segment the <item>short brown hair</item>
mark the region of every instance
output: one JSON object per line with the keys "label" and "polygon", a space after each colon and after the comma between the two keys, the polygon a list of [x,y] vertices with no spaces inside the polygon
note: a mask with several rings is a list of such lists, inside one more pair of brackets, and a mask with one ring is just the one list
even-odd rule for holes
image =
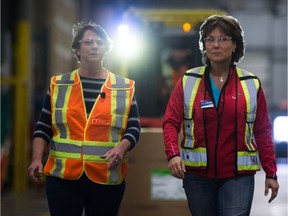
{"label": "short brown hair", "polygon": [[231,16],[227,15],[212,15],[206,19],[200,27],[199,36],[200,34],[199,43],[199,47],[202,54],[202,60],[205,65],[209,65],[211,63],[210,62],[206,55],[204,39],[205,38],[216,28],[220,28],[226,35],[232,37],[232,41],[236,43],[236,48],[234,53],[233,51],[232,60],[231,64],[232,63],[234,64],[240,62],[240,60],[244,57],[245,49],[245,45],[243,35],[244,37],[244,32],[241,27],[240,24],[237,19]]}
{"label": "short brown hair", "polygon": [[72,34],[73,37],[72,42],[72,49],[74,53],[76,58],[79,62],[80,58],[80,55],[79,57],[76,51],[79,49],[80,45],[80,42],[79,42],[83,37],[84,33],[88,30],[90,30],[94,32],[96,34],[102,39],[103,39],[105,44],[106,52],[107,54],[111,49],[112,41],[109,37],[104,29],[99,25],[95,23],[91,22],[85,23],[86,22],[81,22],[73,25]]}

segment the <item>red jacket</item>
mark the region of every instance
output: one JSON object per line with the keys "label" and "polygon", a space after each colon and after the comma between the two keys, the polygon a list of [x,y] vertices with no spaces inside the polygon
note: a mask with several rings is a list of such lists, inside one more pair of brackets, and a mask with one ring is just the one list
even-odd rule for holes
{"label": "red jacket", "polygon": [[[205,72],[201,79],[200,85],[194,103],[195,112],[194,117],[195,130],[199,131],[198,141],[207,147],[207,159],[208,161],[207,170],[198,170],[186,168],[189,172],[199,175],[215,178],[225,178],[237,175],[236,156],[237,147],[235,147],[235,117],[237,122],[237,133],[239,136],[239,131],[245,124],[245,111],[246,103],[245,98],[239,96],[237,102],[235,99],[236,80],[240,83],[236,72],[232,69],[230,74],[222,89],[218,108],[212,107],[205,110],[205,115],[203,115],[203,110],[200,106],[200,101],[204,99],[207,100],[214,100],[209,77],[209,71]],[[265,97],[263,91],[260,85],[257,101],[257,109],[255,122],[253,131],[259,154],[261,165],[266,173],[266,177],[276,177],[277,168],[275,158],[271,124],[268,118],[268,112]],[[178,144],[178,135],[182,128],[184,109],[184,105],[182,79],[180,79],[174,89],[170,97],[166,110],[163,124],[165,149],[168,160],[177,155],[181,156]],[[245,145],[238,140],[238,149]],[[246,174],[254,174],[256,171],[247,171]],[[238,83],[238,87],[241,93],[241,85]],[[204,137],[204,128],[206,132]]]}

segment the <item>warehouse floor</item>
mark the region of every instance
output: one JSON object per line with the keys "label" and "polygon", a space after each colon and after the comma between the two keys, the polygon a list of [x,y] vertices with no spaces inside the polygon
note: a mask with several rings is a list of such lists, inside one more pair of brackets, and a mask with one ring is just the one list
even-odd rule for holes
{"label": "warehouse floor", "polygon": [[[4,216],[50,216],[46,200],[44,186],[36,186],[25,192],[3,192],[1,195],[1,215]],[[288,170],[287,163],[279,163],[278,166],[278,175],[280,187],[279,193],[277,198],[272,203],[268,204],[268,197],[264,197],[264,175],[263,171],[258,172],[256,176],[256,184],[254,196],[254,200],[251,215],[254,216],[284,216],[288,215],[288,203],[287,196],[288,190],[287,185],[288,183],[287,178],[287,174]],[[127,215],[123,215],[119,214],[122,216],[129,216]],[[128,183],[126,187],[129,187]]]}

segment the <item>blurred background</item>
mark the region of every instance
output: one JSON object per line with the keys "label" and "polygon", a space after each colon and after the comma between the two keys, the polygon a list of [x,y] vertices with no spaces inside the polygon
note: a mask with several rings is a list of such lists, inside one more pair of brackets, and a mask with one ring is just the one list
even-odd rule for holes
{"label": "blurred background", "polygon": [[[186,215],[187,208],[180,195],[175,196],[179,182],[174,182],[166,172],[167,165],[165,159],[162,138],[161,124],[167,101],[176,81],[186,69],[202,65],[198,42],[198,30],[204,19],[213,14],[229,14],[237,18],[243,28],[246,45],[246,55],[238,66],[254,73],[260,78],[266,95],[270,118],[273,128],[273,135],[281,179],[284,183],[282,197],[276,211],[259,209],[259,215],[287,215],[287,152],[288,132],[287,97],[287,0],[200,0],[87,0],[1,0],[1,199],[2,215],[19,215],[18,210],[22,211],[22,215],[48,215],[47,206],[45,199],[44,185],[34,185],[29,181],[27,170],[31,156],[31,139],[35,124],[38,119],[51,76],[68,72],[78,67],[71,48],[73,24],[83,21],[94,21],[104,28],[114,43],[114,47],[104,60],[105,67],[111,71],[128,77],[136,81],[136,93],[143,130],[143,136],[138,149],[131,153],[131,172],[137,173],[139,169],[145,170],[138,174],[146,173],[140,181],[146,192],[142,193],[130,174],[126,179],[131,181],[131,189],[127,188],[122,215],[134,215],[132,208],[140,216],[139,211],[151,216],[158,214],[174,215],[172,210],[167,209],[167,201],[172,209],[186,209],[181,215]],[[169,186],[163,188],[164,197],[158,195],[155,181],[172,182]],[[44,211],[33,210],[36,202]],[[259,196],[263,197],[264,190],[261,185]],[[135,199],[131,194],[136,194],[143,198]],[[172,191],[171,199],[169,194],[165,194],[168,190]],[[130,210],[130,214],[124,212],[126,207]],[[139,161],[139,154],[144,159]],[[259,180],[264,183],[264,176]],[[23,201],[31,200],[30,204]],[[171,190],[171,184],[176,186]],[[257,209],[253,209],[256,216]]]}

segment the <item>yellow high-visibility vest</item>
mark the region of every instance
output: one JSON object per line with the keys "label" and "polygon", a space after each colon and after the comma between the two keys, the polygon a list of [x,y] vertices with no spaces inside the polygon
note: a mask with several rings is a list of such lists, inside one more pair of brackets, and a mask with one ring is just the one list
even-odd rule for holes
{"label": "yellow high-visibility vest", "polygon": [[[184,135],[183,145],[181,147],[181,156],[184,161],[185,165],[197,168],[205,168],[207,165],[207,153],[206,146],[195,146],[196,137],[194,133],[195,125],[196,125],[193,118],[193,110],[195,98],[203,75],[206,67],[204,66],[191,69],[186,72],[182,80],[184,96],[184,121],[183,119],[184,129],[183,131]],[[238,171],[243,171],[247,170],[251,171],[260,169],[260,162],[258,156],[258,152],[252,144],[253,140],[253,130],[257,107],[257,94],[260,87],[260,83],[256,76],[252,73],[236,68],[237,76],[239,77],[246,101],[246,115],[245,140],[244,144],[248,150],[246,151],[238,150],[237,157],[237,167]]]}

